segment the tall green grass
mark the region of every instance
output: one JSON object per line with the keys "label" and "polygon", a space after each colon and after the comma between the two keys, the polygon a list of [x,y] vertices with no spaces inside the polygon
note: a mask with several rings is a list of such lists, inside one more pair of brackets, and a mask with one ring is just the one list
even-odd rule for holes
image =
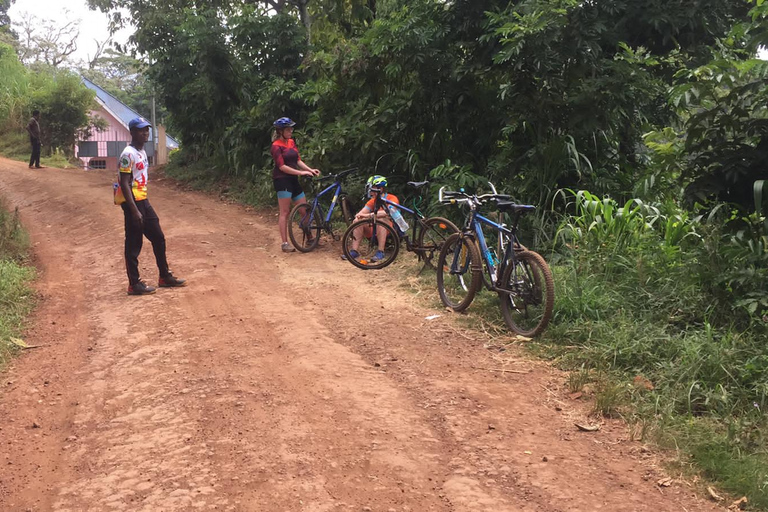
{"label": "tall green grass", "polygon": [[0,372],[5,367],[13,356],[20,348],[10,340],[20,337],[23,330],[25,319],[34,306],[35,296],[29,285],[35,274],[34,269],[27,264],[28,239],[20,224],[17,211],[10,214],[0,203]]}
{"label": "tall green grass", "polygon": [[600,382],[613,382],[612,397],[604,397],[604,386],[596,385],[596,402],[614,402],[612,408],[639,426],[639,435],[680,451],[682,462],[690,464],[726,491],[749,498],[751,506],[768,510],[768,344],[768,255],[765,251],[768,229],[764,218],[758,214],[743,216],[714,209],[695,217],[672,203],[649,205],[635,199],[622,205],[583,191],[569,194],[574,214],[564,219],[557,236],[561,244],[554,273],[556,278],[555,318],[543,341],[534,347],[541,353],[556,360],[561,367],[577,372],[590,369]]}

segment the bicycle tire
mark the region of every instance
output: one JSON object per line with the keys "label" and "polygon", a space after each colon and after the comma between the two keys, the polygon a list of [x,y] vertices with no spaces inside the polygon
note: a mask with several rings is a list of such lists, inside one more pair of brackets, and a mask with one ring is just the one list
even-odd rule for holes
{"label": "bicycle tire", "polygon": [[350,254],[358,228],[364,230],[366,226],[373,230],[373,220],[369,219],[364,219],[353,223],[349,226],[342,237],[342,250],[347,261],[359,268],[365,270],[377,270],[386,267],[394,261],[399,251],[400,245],[400,241],[399,236],[393,227],[385,222],[377,221],[376,226],[386,230],[387,239],[384,252],[385,258],[372,263],[370,259],[378,249],[377,239],[374,236],[368,237],[363,236],[359,242],[358,249],[359,256],[356,258]]}
{"label": "bicycle tire", "polygon": [[[449,237],[443,245],[438,258],[437,267],[437,286],[441,301],[446,306],[457,312],[461,312],[467,309],[472,302],[481,284],[482,263],[479,250],[474,237],[460,233],[455,233]],[[454,257],[458,257],[461,265],[454,273],[450,269],[454,263]],[[457,255],[456,249],[460,251]],[[453,296],[455,291],[457,297]]]}
{"label": "bicycle tire", "polygon": [[322,210],[319,204],[312,212],[312,205],[308,203],[302,203],[294,206],[289,214],[288,223],[288,231],[289,237],[293,245],[298,251],[306,253],[312,251],[318,246],[320,234],[322,227]]}
{"label": "bicycle tire", "polygon": [[542,256],[533,251],[526,250],[515,254],[515,264],[507,266],[501,280],[503,287],[509,290],[513,290],[513,293],[500,292],[501,310],[505,322],[510,329],[517,334],[528,337],[533,337],[542,333],[547,326],[552,316],[554,304],[554,282],[551,270]]}
{"label": "bicycle tire", "polygon": [[[426,264],[433,267],[432,261],[434,257],[435,253],[439,253],[446,240],[451,234],[458,233],[459,229],[454,223],[447,219],[440,217],[432,217],[423,220],[420,231],[415,251]],[[425,237],[429,240],[425,244]]]}

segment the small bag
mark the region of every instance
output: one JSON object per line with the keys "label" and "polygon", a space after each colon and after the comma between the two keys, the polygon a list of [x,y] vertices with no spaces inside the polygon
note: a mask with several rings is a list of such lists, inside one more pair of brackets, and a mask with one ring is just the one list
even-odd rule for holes
{"label": "small bag", "polygon": [[120,205],[126,202],[126,200],[123,194],[122,189],[119,183],[113,183],[113,187],[114,205]]}

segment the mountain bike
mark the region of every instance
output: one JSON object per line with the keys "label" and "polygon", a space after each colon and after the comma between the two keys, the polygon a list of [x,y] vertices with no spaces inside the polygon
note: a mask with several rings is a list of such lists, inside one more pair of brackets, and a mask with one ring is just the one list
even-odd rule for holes
{"label": "mountain bike", "polygon": [[[334,240],[340,239],[334,234],[331,218],[337,203],[340,207],[342,219],[348,226],[354,218],[354,212],[347,195],[342,189],[342,180],[347,176],[356,172],[358,168],[352,168],[314,180],[313,183],[334,182],[317,194],[312,203],[304,203],[295,205],[289,214],[288,234],[293,245],[300,252],[309,252],[318,247],[321,231],[325,230]],[[324,214],[320,198],[332,192],[333,196],[327,214]]]}
{"label": "mountain bike", "polygon": [[[458,233],[459,229],[453,222],[441,217],[427,217],[418,209],[424,197],[420,194],[414,198],[410,208],[388,200],[376,194],[373,212],[378,212],[382,207],[390,211],[390,216],[385,219],[373,214],[368,218],[356,221],[349,226],[342,237],[342,247],[345,258],[356,267],[366,270],[374,270],[386,267],[396,259],[403,242],[407,250],[416,254],[420,261],[424,261],[425,267],[431,266],[434,255],[439,252],[444,242],[451,234]],[[396,212],[409,214],[413,228],[411,237],[396,224],[390,221],[391,215]],[[423,189],[428,191],[429,181],[407,183],[418,191]],[[382,236],[384,240],[383,255],[380,259],[375,258]],[[353,247],[356,246],[357,256],[352,253]]]}
{"label": "mountain bike", "polygon": [[[537,336],[546,328],[552,315],[554,302],[554,283],[551,271],[547,263],[539,254],[524,247],[519,241],[517,235],[519,219],[525,214],[533,211],[535,206],[512,203],[508,196],[500,194],[471,195],[461,191],[445,191],[441,188],[438,200],[442,203],[466,205],[469,210],[464,228],[461,233],[454,234],[445,241],[437,260],[437,283],[439,295],[444,305],[460,312],[468,308],[482,284],[490,291],[498,293],[502,315],[508,327],[515,333],[529,337]],[[488,203],[494,203],[499,213],[511,215],[511,226],[492,221],[478,212],[479,208]],[[497,252],[489,249],[482,226],[489,227],[497,232],[499,237],[499,247]]]}

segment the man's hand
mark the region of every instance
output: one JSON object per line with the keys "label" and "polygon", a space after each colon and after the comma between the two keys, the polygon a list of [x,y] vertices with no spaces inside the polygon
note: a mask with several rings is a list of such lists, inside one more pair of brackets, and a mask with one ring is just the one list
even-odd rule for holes
{"label": "man's hand", "polygon": [[313,176],[319,176],[320,174],[320,170],[315,168],[311,169],[310,168],[310,173],[311,172]]}
{"label": "man's hand", "polygon": [[139,226],[143,224],[143,217],[140,211],[139,212],[138,209],[133,212],[132,213],[132,218],[134,223]]}

